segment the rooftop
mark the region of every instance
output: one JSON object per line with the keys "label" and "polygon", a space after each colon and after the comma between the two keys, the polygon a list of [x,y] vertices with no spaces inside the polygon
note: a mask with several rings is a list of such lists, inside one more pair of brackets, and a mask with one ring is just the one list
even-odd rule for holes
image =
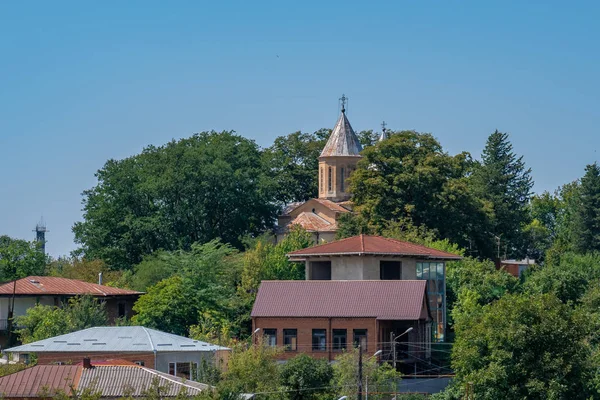
{"label": "rooftop", "polygon": [[337,229],[337,224],[332,223],[313,212],[302,212],[295,218],[291,221],[289,225],[299,225],[303,227],[306,231],[313,232],[335,232]]}
{"label": "rooftop", "polygon": [[16,296],[32,296],[55,295],[88,295],[104,297],[109,296],[138,295],[143,294],[140,292],[117,288],[71,279],[57,277],[39,276],[29,276],[18,280],[17,279],[15,288],[14,281],[0,284],[0,297],[12,296],[14,290]]}
{"label": "rooftop", "polygon": [[76,390],[90,389],[94,392],[101,392],[103,397],[117,398],[129,394],[134,397],[139,397],[151,386],[154,378],[159,378],[159,385],[163,387],[162,395],[168,397],[175,397],[180,391],[185,389],[188,395],[196,395],[208,387],[207,385],[183,379],[130,363],[125,365],[114,365],[92,364],[93,368],[85,368],[81,365],[38,365],[0,378],[0,392],[4,397],[15,398],[46,397],[50,394],[63,391],[69,395],[72,385]]}
{"label": "rooftop", "polygon": [[221,350],[227,350],[227,348],[200,341],[139,326],[124,326],[120,327],[94,327],[19,346],[4,350],[6,352],[27,353],[58,352],[85,352],[94,353],[101,352],[105,353],[132,352],[199,352]]}
{"label": "rooftop", "polygon": [[423,280],[399,280],[397,281],[262,281],[257,294],[251,316],[256,317],[370,317],[386,320],[410,320],[427,319],[427,310],[425,301],[426,295],[425,291],[427,282]]}
{"label": "rooftop", "polygon": [[360,157],[360,152],[362,151],[362,147],[346,116],[344,108],[325,146],[319,157],[340,156]]}
{"label": "rooftop", "polygon": [[291,259],[301,259],[311,256],[328,256],[343,255],[348,256],[381,255],[398,256],[422,258],[440,260],[458,260],[462,258],[461,256],[412,243],[378,236],[360,235],[295,251],[288,254]]}

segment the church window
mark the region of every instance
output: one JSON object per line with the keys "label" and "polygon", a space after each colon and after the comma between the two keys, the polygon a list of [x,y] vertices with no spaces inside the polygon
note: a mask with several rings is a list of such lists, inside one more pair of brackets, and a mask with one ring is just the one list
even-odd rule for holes
{"label": "church window", "polygon": [[323,168],[321,168],[320,171],[320,183],[319,181],[320,185],[320,192],[323,192],[323,183],[324,179]]}
{"label": "church window", "polygon": [[328,191],[331,192],[332,190],[332,169],[333,168],[329,167],[328,174]]}
{"label": "church window", "polygon": [[344,192],[345,190],[344,186],[345,184],[345,170],[342,166],[341,171],[341,191]]}

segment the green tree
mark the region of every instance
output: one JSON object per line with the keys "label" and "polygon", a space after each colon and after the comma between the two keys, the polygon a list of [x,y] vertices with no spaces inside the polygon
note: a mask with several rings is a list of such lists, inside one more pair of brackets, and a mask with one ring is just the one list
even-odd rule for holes
{"label": "green tree", "polygon": [[280,380],[282,388],[287,392],[287,397],[291,400],[297,400],[318,399],[321,395],[326,394],[331,392],[330,383],[333,377],[333,369],[327,360],[323,359],[316,359],[304,354],[300,354],[287,361],[282,367],[280,373]]}
{"label": "green tree", "polygon": [[514,152],[508,134],[500,132],[496,130],[488,139],[482,155],[482,162],[474,171],[471,181],[471,185],[476,195],[490,205],[492,213],[488,234],[498,237],[509,256],[524,256],[527,244],[523,229],[530,221],[528,206],[533,185],[530,169],[526,167],[522,156],[518,157]]}
{"label": "green tree", "polygon": [[7,236],[0,236],[0,281],[4,282],[22,278],[29,276],[43,275],[45,268],[47,259],[46,255],[42,253],[36,242],[29,242],[24,240],[14,239]]}
{"label": "green tree", "polygon": [[[363,357],[363,392],[368,388],[369,393],[374,393],[378,392],[379,394],[369,394],[369,398],[376,399],[387,398],[380,393],[392,393],[400,380],[400,373],[396,371],[387,363],[378,364],[376,357]],[[358,392],[358,385],[357,381],[358,373],[358,357],[359,355],[357,347],[351,350],[343,353],[336,357],[336,363],[333,364],[334,375],[333,382],[336,389],[336,393],[347,396],[350,398]]]}
{"label": "green tree", "polygon": [[579,194],[579,202],[576,213],[574,235],[574,248],[580,252],[600,251],[600,166],[596,163],[586,166],[586,170],[585,174],[581,179]]}
{"label": "green tree", "polygon": [[50,262],[47,267],[46,275],[71,279],[81,280],[86,282],[97,283],[99,279],[99,273],[102,272],[103,285],[111,285],[122,278],[123,272],[119,271],[111,270],[104,261],[98,259],[94,260],[90,260],[78,257],[64,257]]}
{"label": "green tree", "polygon": [[[365,228],[374,233],[381,233],[391,221],[406,223],[419,227],[423,226],[432,231],[440,238],[447,238],[465,248],[473,247],[480,249],[480,254],[484,255],[490,252],[490,236],[485,234],[486,220],[485,205],[474,196],[468,183],[468,176],[473,166],[470,157],[466,152],[453,156],[444,152],[439,142],[430,134],[424,134],[411,131],[393,132],[389,139],[366,148],[362,153],[363,157],[349,179],[350,188],[360,221],[348,216],[340,221],[340,230],[354,233]],[[345,227],[346,222],[355,222],[350,228]]]}
{"label": "green tree", "polygon": [[91,259],[102,259],[113,268],[127,269],[142,261],[143,256],[160,249],[171,251],[180,249],[189,250],[194,242],[204,243],[219,237],[225,242],[241,247],[240,236],[260,234],[272,225],[276,210],[269,191],[271,178],[263,170],[260,151],[256,143],[231,132],[205,132],[158,147],[149,146],[140,154],[121,160],[109,160],[97,173],[98,184],[83,193],[84,221],[74,224],[75,241],[81,245],[80,253]]}
{"label": "green tree", "polygon": [[228,362],[227,369],[224,375],[224,381],[228,381],[228,385],[231,391],[237,393],[275,392],[279,390],[279,369],[276,361],[276,357],[280,350],[272,347],[261,344],[251,346],[247,349],[245,344],[240,344],[232,349]]}
{"label": "green tree", "polygon": [[590,383],[595,372],[591,361],[591,350],[586,340],[589,334],[589,319],[584,313],[574,310],[551,294],[534,295],[508,294],[497,301],[483,306],[475,305],[466,313],[455,319],[456,340],[452,351],[452,366],[456,373],[454,388],[455,399],[463,398],[464,386],[469,382],[477,399],[589,399],[591,394]]}

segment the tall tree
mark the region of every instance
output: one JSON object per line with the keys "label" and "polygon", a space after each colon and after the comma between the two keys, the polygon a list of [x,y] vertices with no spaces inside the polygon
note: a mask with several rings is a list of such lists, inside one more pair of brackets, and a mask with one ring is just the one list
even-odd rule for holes
{"label": "tall tree", "polygon": [[530,169],[526,167],[522,156],[517,156],[514,152],[508,134],[496,131],[488,137],[486,145],[483,151],[481,164],[475,169],[471,182],[476,195],[487,202],[492,208],[492,216],[488,234],[497,238],[508,255],[523,256],[526,246],[523,228],[531,221],[527,206],[530,199],[533,183]]}
{"label": "tall tree", "polygon": [[600,251],[600,168],[597,163],[586,166],[586,171],[581,180],[579,195],[579,204],[576,211],[574,237],[574,246],[576,250],[583,252]]}
{"label": "tall tree", "polygon": [[4,282],[32,275],[43,275],[46,265],[47,259],[46,255],[42,252],[36,243],[18,239],[14,239],[8,236],[0,236],[0,282]]}
{"label": "tall tree", "polygon": [[81,250],[87,258],[104,260],[113,268],[129,268],[142,260],[143,256],[160,249],[166,250],[189,249],[194,242],[206,243],[216,237],[241,248],[241,236],[259,234],[272,225],[276,209],[268,191],[270,178],[263,171],[260,151],[255,143],[231,132],[205,132],[158,147],[149,146],[140,154],[121,160],[109,160],[97,174],[98,185],[83,193],[84,221],[74,224],[75,241],[82,245]]}

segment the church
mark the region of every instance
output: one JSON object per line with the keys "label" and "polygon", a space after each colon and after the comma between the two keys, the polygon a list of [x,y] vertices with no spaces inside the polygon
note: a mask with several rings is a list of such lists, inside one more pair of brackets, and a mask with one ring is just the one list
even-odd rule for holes
{"label": "church", "polygon": [[[348,189],[347,181],[350,175],[356,168],[358,162],[361,158],[362,146],[347,117],[345,108],[346,96],[341,97],[342,104],[341,113],[329,138],[319,157],[318,184],[319,197],[311,199],[305,202],[293,203],[284,209],[278,220],[277,240],[280,241],[292,225],[300,225],[307,231],[313,234],[316,243],[334,241],[337,228],[337,222],[340,216],[352,211],[351,195]],[[385,138],[385,128],[381,138]]]}

